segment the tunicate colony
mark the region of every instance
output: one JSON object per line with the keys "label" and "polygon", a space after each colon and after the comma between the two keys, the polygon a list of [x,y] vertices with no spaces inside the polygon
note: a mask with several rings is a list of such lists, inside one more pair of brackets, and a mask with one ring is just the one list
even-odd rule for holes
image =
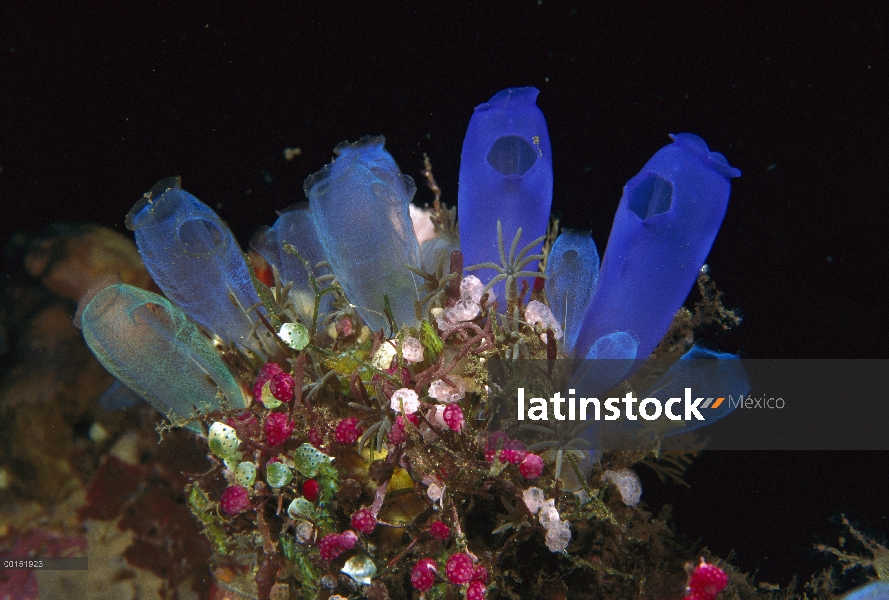
{"label": "tunicate colony", "polygon": [[[148,271],[167,298],[123,284],[115,284],[82,301],[82,331],[87,342],[104,367],[175,423],[225,405],[236,409],[246,403],[240,389],[213,346],[231,345],[243,352],[261,354],[275,350],[278,339],[256,334],[259,319],[268,317],[255,288],[249,265],[228,227],[211,208],[181,188],[178,177],[162,180],[135,205],[126,219]],[[549,250],[545,272],[548,304],[533,308],[539,325],[559,330],[563,351],[579,359],[622,359],[628,363],[618,370],[586,367],[578,379],[604,390],[641,365],[664,336],[698,276],[726,212],[731,180],[741,174],[699,137],[683,132],[657,152],[625,186],[602,262],[589,232],[564,230]],[[337,146],[335,160],[307,179],[304,188],[308,200],[280,212],[276,224],[257,233],[251,245],[291,286],[290,297],[301,319],[308,325],[315,316],[311,278],[332,272],[349,302],[372,331],[390,330],[389,316],[397,327],[418,327],[419,277],[405,267],[444,263],[458,242],[443,235],[417,243],[409,207],[417,187],[410,176],[402,174],[380,137],[367,137]],[[515,298],[525,273],[538,271],[537,260],[517,268],[518,250],[547,234],[552,202],[552,153],[544,115],[536,104],[538,89],[513,88],[501,91],[475,109],[464,140],[459,179],[459,246],[466,265],[500,265],[475,269],[459,303],[438,315],[440,329],[478,315],[484,285],[501,273],[487,300],[499,299],[501,311],[509,298]],[[707,385],[740,391],[747,382],[734,357],[694,346],[685,358],[706,358],[715,364]],[[286,331],[285,341],[293,347],[307,343],[305,329]],[[329,293],[318,306],[322,316],[331,310]],[[672,380],[679,390],[684,383],[680,365]],[[527,248],[528,257],[540,251],[539,243]]]}

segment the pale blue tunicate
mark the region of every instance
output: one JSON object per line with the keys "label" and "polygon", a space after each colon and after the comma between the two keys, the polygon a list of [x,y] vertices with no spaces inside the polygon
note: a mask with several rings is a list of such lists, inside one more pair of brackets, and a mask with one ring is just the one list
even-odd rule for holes
{"label": "pale blue tunicate", "polygon": [[577,361],[577,368],[573,375],[572,386],[591,396],[597,396],[607,391],[626,377],[635,364],[637,356],[638,343],[628,332],[620,331],[603,336],[595,342],[586,355],[586,360]]}
{"label": "pale blue tunicate", "polygon": [[228,343],[235,343],[255,351],[272,352],[277,350],[273,339],[263,343],[249,335],[257,316],[247,314],[248,308],[260,302],[239,246],[229,229],[214,211],[181,188],[179,178],[169,178],[161,181],[132,208],[126,219],[126,226],[134,231],[137,247],[150,275],[167,297],[196,322]]}
{"label": "pale blue tunicate", "polygon": [[[276,267],[283,283],[293,282],[290,296],[300,317],[307,323],[311,323],[313,318],[315,294],[305,265],[298,256],[285,250],[285,244],[289,244],[308,262],[316,278],[330,272],[326,267],[316,267],[319,263],[327,260],[322,244],[319,240],[308,202],[300,202],[278,212],[279,217],[272,227],[263,227],[254,236],[250,243],[250,247],[261,255],[270,264]],[[329,313],[332,297],[329,293],[321,297],[318,319]]]}
{"label": "pale blue tunicate", "polygon": [[125,385],[143,397],[156,409],[173,422],[193,415],[195,408],[204,414],[224,407],[222,396],[231,408],[240,408],[246,406],[240,388],[219,357],[212,344],[185,315],[182,311],[161,296],[123,283],[108,286],[92,297],[82,312],[82,331],[87,344],[103,366]]}
{"label": "pale blue tunicate", "polygon": [[598,339],[594,344],[587,355],[587,359],[628,360],[634,359],[637,355],[638,342],[628,333],[623,331],[613,333]]}
{"label": "pale blue tunicate", "polygon": [[563,230],[550,249],[546,265],[546,289],[547,299],[555,318],[563,326],[564,336],[563,343],[566,351],[570,352],[573,348],[581,327],[585,314],[594,294],[598,278],[599,258],[595,244],[589,232]]}
{"label": "pale blue tunicate", "polygon": [[318,235],[332,269],[346,296],[372,330],[389,329],[385,313],[384,295],[388,297],[396,326],[418,326],[415,303],[419,299],[418,282],[405,264],[420,268],[419,246],[413,229],[408,206],[416,190],[413,179],[407,175],[402,175],[392,156],[383,149],[385,138],[367,136],[353,144],[344,142],[335,148],[336,160],[305,180],[304,189],[310,201]]}

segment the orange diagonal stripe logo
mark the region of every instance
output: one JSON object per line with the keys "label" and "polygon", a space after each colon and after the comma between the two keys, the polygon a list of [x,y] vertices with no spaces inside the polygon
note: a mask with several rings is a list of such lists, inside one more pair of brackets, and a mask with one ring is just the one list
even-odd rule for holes
{"label": "orange diagonal stripe logo", "polygon": [[721,398],[717,398],[716,402],[711,406],[711,409],[715,409],[719,407],[721,405],[725,398],[723,397],[719,397]]}

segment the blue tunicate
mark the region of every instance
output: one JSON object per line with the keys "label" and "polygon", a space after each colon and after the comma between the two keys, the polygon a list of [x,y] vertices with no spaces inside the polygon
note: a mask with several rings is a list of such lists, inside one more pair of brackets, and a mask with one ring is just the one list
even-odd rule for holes
{"label": "blue tunicate", "polygon": [[[517,249],[546,234],[551,209],[553,177],[550,143],[544,116],[535,103],[539,91],[532,87],[506,89],[499,92],[486,103],[479,105],[471,118],[463,144],[459,176],[458,207],[460,243],[465,265],[470,266],[488,262],[502,265],[498,244],[497,221],[501,221],[503,244],[507,261],[510,247],[519,228],[523,230]],[[476,273],[483,282],[489,282],[497,273],[492,270],[482,269]],[[504,285],[502,281],[493,287],[497,298],[505,300]],[[538,264],[534,261],[524,267],[524,271],[535,271]],[[538,243],[528,254],[538,254],[541,247]]]}
{"label": "blue tunicate", "polygon": [[[276,267],[283,282],[293,282],[290,296],[298,313],[305,322],[311,323],[313,318],[315,293],[311,285],[309,275],[304,264],[297,255],[285,250],[285,244],[290,244],[308,263],[316,277],[327,274],[329,270],[325,267],[318,268],[317,264],[327,260],[322,244],[319,240],[308,202],[300,202],[278,212],[279,217],[271,228],[263,227],[254,236],[250,243],[250,247],[260,254],[270,264]],[[331,294],[325,294],[321,299],[319,307],[319,318],[330,312]]]}
{"label": "blue tunicate", "polygon": [[698,276],[725,214],[730,191],[730,178],[741,176],[739,171],[729,166],[724,156],[710,151],[703,139],[691,134],[679,134],[672,137],[673,143],[659,150],[637,175],[628,182],[618,208],[601,267],[596,293],[588,310],[576,346],[578,355],[584,356],[598,339],[618,331],[628,332],[638,343],[637,358],[645,360],[664,336]]}
{"label": "blue tunicate", "polygon": [[[696,344],[689,349],[668,371],[664,376],[645,393],[640,393],[640,398],[655,396],[659,398],[668,398],[683,397],[687,388],[691,388],[695,397],[723,397],[729,394],[743,398],[750,390],[749,379],[738,355],[713,351]],[[677,428],[669,433],[674,434],[695,429],[714,422],[728,414],[734,408],[730,402],[723,402],[719,407],[700,411],[705,418],[705,421],[679,421]]]}
{"label": "blue tunicate", "polygon": [[205,414],[225,407],[242,408],[245,404],[239,387],[210,342],[186,316],[181,310],[159,295],[122,283],[106,287],[90,299],[82,312],[81,323],[85,341],[103,366],[124,384],[144,398],[156,409],[174,422],[190,417],[196,409]]}
{"label": "blue tunicate", "polygon": [[[643,418],[596,422],[586,430],[586,436],[597,450],[635,450],[649,448],[652,440],[688,432],[710,424],[726,416],[735,406],[730,401],[714,402],[719,397],[743,397],[751,390],[748,378],[739,356],[710,350],[695,344],[659,378],[643,390],[637,390],[633,395],[638,401],[651,397],[660,400],[662,407],[671,398],[684,399],[688,397],[693,402],[700,398],[705,399],[696,406],[703,421],[696,418],[675,420],[664,415],[652,421]],[[625,370],[632,366],[633,360],[592,360],[579,363],[588,369],[588,375],[576,387],[591,395],[601,394],[624,377],[618,373],[606,373],[610,365],[620,365]],[[676,408],[674,413],[684,417],[684,408]]]}
{"label": "blue tunicate", "polygon": [[246,311],[260,301],[239,246],[229,229],[214,211],[181,188],[179,177],[162,180],[131,209],[126,219],[126,226],[134,231],[137,246],[150,275],[167,297],[195,321],[228,343],[235,343],[255,351],[267,352],[277,350],[272,339],[264,343],[249,335],[255,321]]}
{"label": "blue tunicate", "polygon": [[566,351],[570,352],[573,348],[587,310],[596,288],[599,268],[599,258],[594,241],[588,232],[580,232],[564,230],[554,243],[548,255],[546,266],[546,291],[548,302],[557,321],[562,325],[564,333],[563,343]]}
{"label": "blue tunicate", "polygon": [[402,175],[392,156],[383,149],[385,138],[367,136],[353,144],[344,142],[335,148],[336,160],[305,180],[304,188],[311,204],[317,232],[332,270],[350,302],[372,330],[388,329],[383,296],[388,296],[390,307],[397,326],[418,326],[415,303],[419,298],[417,279],[405,265],[420,268],[419,246],[413,229],[408,206],[416,190],[413,179],[407,175]]}
{"label": "blue tunicate", "polygon": [[636,361],[638,348],[638,343],[628,332],[620,331],[606,335],[596,341],[587,353],[586,360],[577,361],[578,366],[572,377],[572,386],[591,396],[597,396],[607,391],[626,377]]}
{"label": "blue tunicate", "polygon": [[840,600],[885,600],[889,599],[889,582],[885,581],[873,581],[850,592],[842,596]]}

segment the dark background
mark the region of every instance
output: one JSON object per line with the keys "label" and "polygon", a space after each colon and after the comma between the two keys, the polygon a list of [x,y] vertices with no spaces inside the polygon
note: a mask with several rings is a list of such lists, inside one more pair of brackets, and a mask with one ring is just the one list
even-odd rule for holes
{"label": "dark background", "polygon": [[[602,253],[623,185],[673,133],[696,132],[744,173],[734,184],[729,210],[708,262],[728,305],[741,308],[746,318],[737,332],[713,336],[712,343],[750,358],[886,358],[885,311],[887,184],[889,165],[887,14],[884,4],[751,3],[685,3],[633,9],[594,3],[516,0],[509,2],[295,2],[250,12],[244,4],[125,3],[76,9],[22,2],[3,3],[0,19],[0,244],[16,230],[38,230],[55,221],[93,221],[124,231],[123,218],[141,194],[163,177],[181,174],[184,188],[218,210],[244,245],[257,226],[274,222],[275,211],[303,198],[302,180],[329,161],[336,143],[381,133],[403,171],[419,179],[423,152],[429,153],[445,202],[455,203],[461,143],[472,109],[504,87],[538,86],[552,141],[555,176],[554,212],[570,227],[591,229]],[[814,541],[834,542],[840,527],[827,520],[840,511],[888,536],[885,476],[889,462],[886,454],[708,454],[689,470],[691,490],[644,481],[651,504],[673,503],[678,530],[724,556],[735,548],[737,564],[777,584],[815,570]],[[282,154],[286,147],[300,147],[303,153],[288,163]],[[416,200],[429,203],[433,195],[421,184]]]}

